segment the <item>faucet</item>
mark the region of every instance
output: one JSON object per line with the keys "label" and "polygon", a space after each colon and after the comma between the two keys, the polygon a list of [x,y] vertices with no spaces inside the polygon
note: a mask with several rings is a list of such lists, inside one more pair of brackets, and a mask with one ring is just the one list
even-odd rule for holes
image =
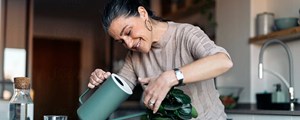
{"label": "faucet", "polygon": [[270,71],[272,70],[264,69],[265,72],[270,74],[276,77],[280,80],[283,81],[281,82],[285,84],[284,85],[288,88],[290,88],[290,86],[288,82],[283,76],[276,72]]}
{"label": "faucet", "polygon": [[286,44],[279,40],[275,39],[271,40],[270,40],[264,43],[260,51],[259,58],[259,67],[258,65],[259,70],[258,71],[259,79],[263,79],[263,70],[264,72],[263,65],[263,55],[264,51],[269,45],[274,44],[275,44],[275,43],[280,45],[284,47],[285,51],[287,52],[289,64],[289,93],[290,111],[294,111],[295,109],[295,104],[296,100],[294,96],[294,86],[293,79],[294,81],[293,74],[293,65],[292,56],[291,52],[289,48]]}

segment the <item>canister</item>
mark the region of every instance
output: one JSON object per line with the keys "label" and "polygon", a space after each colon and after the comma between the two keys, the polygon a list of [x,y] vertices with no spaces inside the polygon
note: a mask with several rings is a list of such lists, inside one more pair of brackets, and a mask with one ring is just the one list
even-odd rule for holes
{"label": "canister", "polygon": [[265,12],[257,14],[256,23],[256,33],[257,37],[259,35],[265,35],[273,31],[274,21],[274,14],[269,12]]}

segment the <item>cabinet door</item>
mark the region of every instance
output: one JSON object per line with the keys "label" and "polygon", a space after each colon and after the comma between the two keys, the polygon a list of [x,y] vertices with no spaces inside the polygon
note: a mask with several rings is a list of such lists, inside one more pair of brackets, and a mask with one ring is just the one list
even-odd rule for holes
{"label": "cabinet door", "polygon": [[271,115],[253,115],[237,114],[228,114],[228,116],[227,120],[300,120],[300,116],[287,116]]}
{"label": "cabinet door", "polygon": [[234,114],[228,114],[227,117],[228,115],[227,120],[254,120],[253,117],[253,115],[248,115]]}
{"label": "cabinet door", "polygon": [[292,119],[290,120],[300,120],[300,116],[292,116]]}
{"label": "cabinet door", "polygon": [[292,120],[292,116],[285,116],[271,115],[254,115],[254,120]]}

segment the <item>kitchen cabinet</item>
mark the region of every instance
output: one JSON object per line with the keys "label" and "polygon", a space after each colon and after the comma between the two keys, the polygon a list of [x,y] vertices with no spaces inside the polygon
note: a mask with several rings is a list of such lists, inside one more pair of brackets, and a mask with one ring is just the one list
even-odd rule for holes
{"label": "kitchen cabinet", "polygon": [[299,27],[295,27],[284,30],[273,32],[266,35],[262,35],[251,38],[250,38],[249,42],[252,43],[257,44],[261,44],[267,41],[268,40],[274,39],[278,39],[284,41],[290,41],[300,39],[300,25]]}
{"label": "kitchen cabinet", "polygon": [[300,118],[300,116],[289,116],[273,115],[255,115],[239,114],[228,114],[228,118],[226,119],[231,120],[271,120],[269,119],[276,120],[299,120]]}
{"label": "kitchen cabinet", "polygon": [[227,117],[228,115],[227,120],[253,120],[253,116],[252,115],[248,115],[234,114],[228,114]]}

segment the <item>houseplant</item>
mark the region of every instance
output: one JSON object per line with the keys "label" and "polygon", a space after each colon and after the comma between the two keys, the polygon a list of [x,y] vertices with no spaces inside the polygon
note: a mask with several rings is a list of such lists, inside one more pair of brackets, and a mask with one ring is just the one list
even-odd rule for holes
{"label": "houseplant", "polygon": [[199,115],[198,114],[195,108],[192,106],[190,97],[183,92],[182,90],[173,88],[167,93],[166,97],[162,102],[157,113],[153,114],[152,110],[148,109],[147,110],[147,114],[141,117],[143,118],[140,119],[145,120],[183,120],[195,118]]}

